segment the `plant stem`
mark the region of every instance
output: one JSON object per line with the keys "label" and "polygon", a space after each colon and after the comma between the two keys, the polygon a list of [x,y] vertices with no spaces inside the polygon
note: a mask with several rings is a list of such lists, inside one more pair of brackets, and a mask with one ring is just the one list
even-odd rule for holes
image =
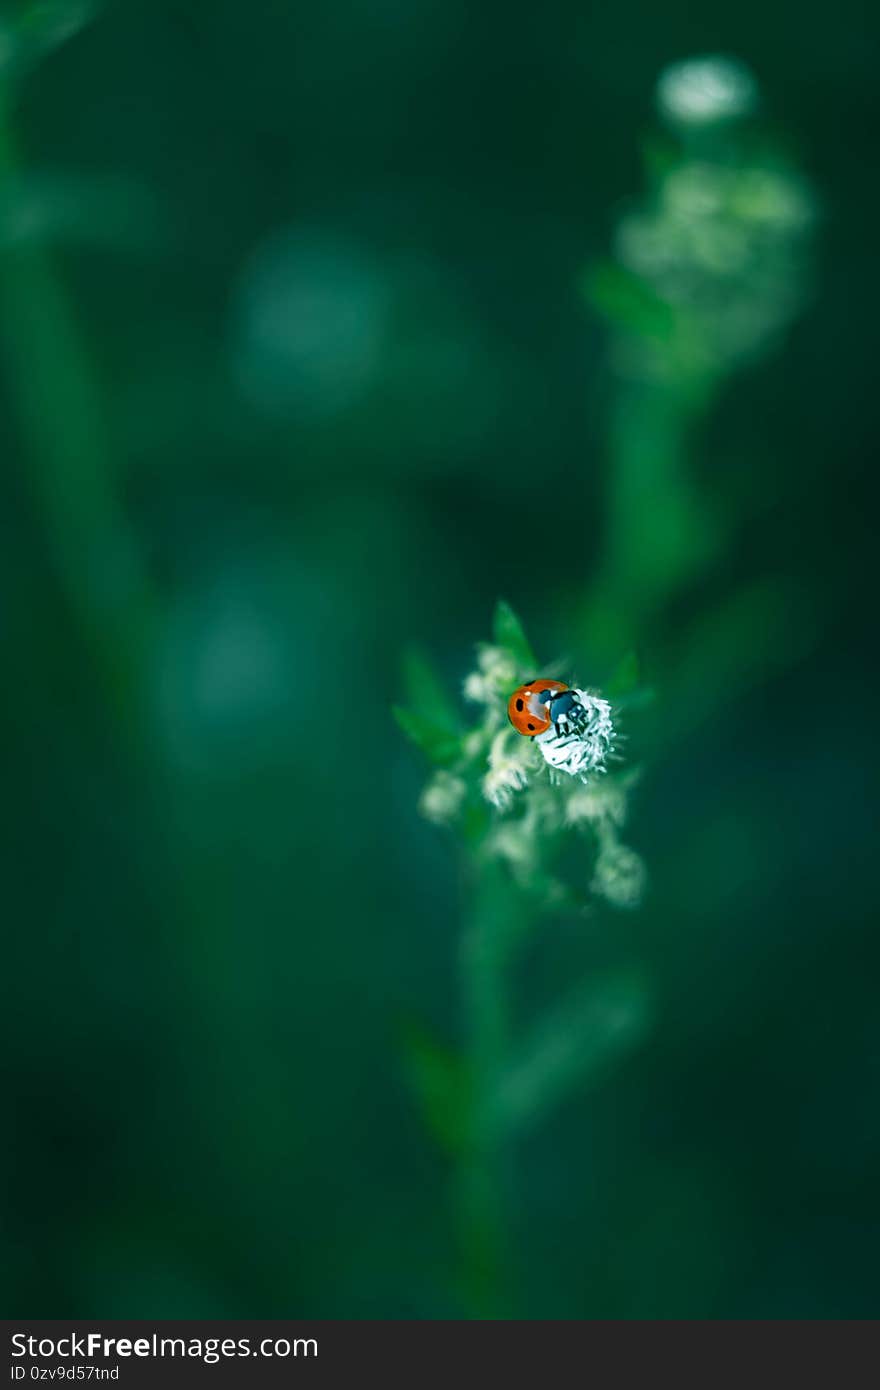
{"label": "plant stem", "polygon": [[715,531],[704,501],[691,476],[690,444],[695,427],[705,412],[712,387],[704,382],[679,383],[635,381],[618,383],[612,408],[609,434],[610,462],[605,509],[605,543],[598,574],[583,610],[582,628],[590,654],[600,665],[618,658],[620,650],[638,644],[653,615],[662,610],[672,595],[706,564],[716,545]]}
{"label": "plant stem", "polygon": [[0,189],[9,212],[7,242],[0,249],[0,336],[34,496],[39,507],[56,575],[79,629],[96,661],[117,719],[136,743],[141,718],[139,709],[140,673],[151,642],[156,600],[121,502],[91,362],[50,255],[37,239],[26,236],[14,241],[14,212],[19,178],[17,157],[8,114],[9,92],[0,88]]}
{"label": "plant stem", "polygon": [[510,1306],[507,1236],[505,1156],[503,1138],[492,1123],[494,1099],[507,1057],[508,1021],[506,967],[515,915],[519,910],[503,870],[489,859],[474,854],[470,861],[470,903],[460,947],[460,979],[469,1085],[469,1119],[467,1140],[458,1173],[458,1218],[465,1301],[475,1317],[503,1317]]}

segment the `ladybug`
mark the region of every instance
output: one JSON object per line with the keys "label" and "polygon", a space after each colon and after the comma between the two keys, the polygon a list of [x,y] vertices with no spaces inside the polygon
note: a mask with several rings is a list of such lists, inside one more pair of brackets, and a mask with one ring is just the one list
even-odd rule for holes
{"label": "ladybug", "polygon": [[548,731],[552,725],[559,736],[577,729],[587,720],[587,713],[580,701],[578,693],[563,682],[553,679],[538,678],[525,683],[512,693],[508,703],[508,716],[513,727],[521,734],[527,737],[534,737]]}

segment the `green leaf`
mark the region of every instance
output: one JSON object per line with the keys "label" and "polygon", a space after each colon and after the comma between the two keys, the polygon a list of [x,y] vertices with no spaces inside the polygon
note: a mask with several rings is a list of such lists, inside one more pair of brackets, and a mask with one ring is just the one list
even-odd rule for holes
{"label": "green leaf", "polygon": [[403,654],[403,683],[407,698],[408,707],[416,714],[431,724],[453,733],[461,731],[458,713],[443,684],[426,654],[420,647],[410,646]]}
{"label": "green leaf", "polygon": [[496,1090],[488,1122],[494,1131],[506,1134],[525,1129],[572,1091],[584,1089],[607,1071],[608,1067],[640,1043],[650,1025],[650,998],[645,979],[631,973],[615,973],[586,983],[541,1020],[517,1057],[513,1057]]}
{"label": "green leaf", "polygon": [[396,721],[407,737],[419,747],[431,761],[440,765],[446,765],[454,761],[461,754],[460,739],[446,729],[405,708],[394,706],[391,710]]}
{"label": "green leaf", "polygon": [[522,674],[534,675],[537,671],[537,662],[519,618],[509,604],[503,600],[499,600],[496,606],[493,621],[493,636],[497,645],[506,648],[511,654]]}
{"label": "green leaf", "polygon": [[470,1104],[466,1069],[460,1057],[439,1041],[420,1023],[410,1023],[405,1028],[403,1037],[404,1059],[409,1080],[417,1098],[427,1129],[447,1152],[453,1153],[461,1149],[466,1139]]}
{"label": "green leaf", "polygon": [[608,260],[591,267],[581,279],[581,291],[591,307],[616,326],[643,337],[664,342],[671,341],[674,329],[674,317],[672,309],[639,277]]}

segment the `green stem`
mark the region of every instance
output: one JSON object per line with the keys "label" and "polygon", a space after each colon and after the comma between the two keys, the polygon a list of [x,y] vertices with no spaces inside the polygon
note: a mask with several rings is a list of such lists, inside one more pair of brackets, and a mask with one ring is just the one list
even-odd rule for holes
{"label": "green stem", "polygon": [[610,423],[610,467],[606,498],[604,551],[582,625],[590,652],[599,663],[616,659],[621,650],[636,644],[655,613],[662,610],[676,590],[704,564],[716,544],[712,520],[691,475],[691,441],[694,428],[706,409],[711,388],[703,382],[675,386],[668,382],[622,382],[618,386]]}
{"label": "green stem", "polygon": [[499,865],[475,856],[471,863],[471,902],[461,942],[460,971],[469,1083],[470,1115],[467,1140],[457,1173],[459,1237],[466,1304],[477,1318],[503,1317],[510,1306],[504,1142],[492,1122],[494,1100],[507,1058],[508,1028],[506,964],[518,909],[505,875]]}
{"label": "green stem", "polygon": [[[133,531],[120,503],[119,487],[108,444],[91,361],[49,253],[37,240],[23,239],[0,246],[0,339],[33,493],[43,521],[52,564],[70,610],[98,666],[117,717],[131,732],[140,721],[138,696],[143,687],[140,674],[152,636],[156,599],[141,562]],[[14,207],[18,182],[18,161],[8,115],[8,92],[0,90],[0,190],[7,206]]]}

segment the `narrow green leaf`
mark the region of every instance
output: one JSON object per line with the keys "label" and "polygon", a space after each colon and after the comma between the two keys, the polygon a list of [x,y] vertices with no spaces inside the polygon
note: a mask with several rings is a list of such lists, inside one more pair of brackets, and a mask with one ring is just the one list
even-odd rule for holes
{"label": "narrow green leaf", "polygon": [[493,622],[493,634],[496,645],[507,648],[520,670],[521,674],[534,676],[537,672],[537,662],[519,618],[509,604],[503,600],[499,600],[496,606]]}
{"label": "narrow green leaf", "polygon": [[403,656],[403,683],[407,698],[408,707],[416,714],[430,723],[451,733],[459,733],[460,725],[458,713],[444,686],[427,655],[420,647],[413,645],[406,649]]}
{"label": "narrow green leaf", "polygon": [[582,294],[591,307],[616,326],[644,337],[666,342],[670,340],[674,329],[674,317],[670,306],[663,300],[639,277],[610,260],[590,267],[581,280]]}
{"label": "narrow green leaf", "polygon": [[431,761],[440,765],[445,765],[455,761],[461,751],[459,738],[442,727],[405,708],[394,706],[392,712],[395,719],[401,729],[426,755]]}

